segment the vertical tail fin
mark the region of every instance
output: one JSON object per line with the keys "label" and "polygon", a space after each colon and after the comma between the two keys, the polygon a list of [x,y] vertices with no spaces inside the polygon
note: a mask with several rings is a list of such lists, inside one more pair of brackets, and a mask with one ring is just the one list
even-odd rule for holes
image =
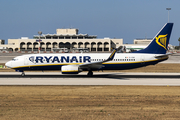
{"label": "vertical tail fin", "polygon": [[166,54],[167,49],[171,33],[173,25],[173,23],[166,23],[163,27],[157,34],[153,39],[151,43],[144,49],[134,52],[132,53],[145,53],[160,54]]}

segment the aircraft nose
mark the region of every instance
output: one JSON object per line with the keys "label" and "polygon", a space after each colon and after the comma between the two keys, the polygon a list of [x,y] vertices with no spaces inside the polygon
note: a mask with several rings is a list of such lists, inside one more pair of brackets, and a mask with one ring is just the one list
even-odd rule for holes
{"label": "aircraft nose", "polygon": [[9,68],[11,68],[11,61],[8,62],[4,65],[7,66]]}

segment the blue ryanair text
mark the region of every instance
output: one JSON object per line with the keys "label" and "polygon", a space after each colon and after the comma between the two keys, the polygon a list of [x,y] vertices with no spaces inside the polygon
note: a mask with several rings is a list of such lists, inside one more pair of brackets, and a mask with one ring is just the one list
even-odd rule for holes
{"label": "blue ryanair text", "polygon": [[45,63],[43,62],[50,63],[75,63],[73,62],[78,63],[82,63],[91,62],[91,57],[89,56],[77,56],[79,57],[73,56],[47,56],[49,57],[45,56],[33,56],[29,57],[29,60],[34,63]]}

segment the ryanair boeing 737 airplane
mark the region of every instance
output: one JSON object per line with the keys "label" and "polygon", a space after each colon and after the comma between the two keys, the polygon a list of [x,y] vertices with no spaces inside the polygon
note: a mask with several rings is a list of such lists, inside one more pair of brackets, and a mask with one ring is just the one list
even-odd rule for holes
{"label": "ryanair boeing 737 airplane", "polygon": [[121,70],[137,68],[145,66],[157,64],[157,63],[168,59],[168,54],[166,54],[167,49],[172,29],[173,25],[173,23],[166,23],[163,27],[157,34],[154,38],[153,40],[146,48],[139,51],[134,52],[130,53],[115,53],[120,49],[122,49],[120,47],[114,50],[111,54],[107,53],[72,53],[64,54],[66,53],[58,54],[31,54],[19,56],[6,63],[6,66],[10,68],[14,69],[19,72],[22,72],[22,76],[25,76],[24,71],[28,71],[43,70],[41,71],[50,70],[61,70],[62,74],[77,74],[83,71],[88,71],[88,76],[92,76],[93,72],[91,71],[104,70]]}

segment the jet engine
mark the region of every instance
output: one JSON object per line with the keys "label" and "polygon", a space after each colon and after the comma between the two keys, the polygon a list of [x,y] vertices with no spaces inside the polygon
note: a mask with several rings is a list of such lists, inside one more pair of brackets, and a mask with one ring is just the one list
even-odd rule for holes
{"label": "jet engine", "polygon": [[62,74],[77,74],[82,71],[80,70],[78,65],[64,65],[66,66],[62,66],[61,69]]}

